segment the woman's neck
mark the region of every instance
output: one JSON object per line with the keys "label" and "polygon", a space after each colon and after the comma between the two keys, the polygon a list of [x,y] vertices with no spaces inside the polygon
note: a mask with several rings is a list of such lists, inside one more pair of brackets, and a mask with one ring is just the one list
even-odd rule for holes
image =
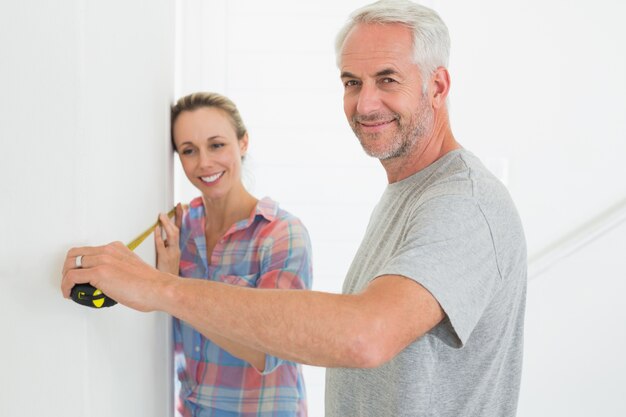
{"label": "woman's neck", "polygon": [[258,200],[253,196],[243,187],[231,190],[228,194],[221,198],[217,199],[212,199],[202,196],[205,210],[205,233],[213,235],[223,235],[232,225],[241,220],[248,218],[256,206]]}

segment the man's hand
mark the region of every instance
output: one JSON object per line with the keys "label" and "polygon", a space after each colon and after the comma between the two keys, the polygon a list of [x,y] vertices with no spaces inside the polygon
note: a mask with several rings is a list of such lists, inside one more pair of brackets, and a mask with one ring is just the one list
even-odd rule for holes
{"label": "man's hand", "polygon": [[[107,295],[120,303],[137,310],[146,312],[161,309],[159,305],[159,295],[166,285],[177,278],[173,276],[159,271],[148,265],[121,242],[114,242],[104,246],[72,248],[68,251],[62,272],[63,276],[61,287],[64,298],[69,298],[71,289],[75,284],[88,283],[97,288]],[[76,268],[76,258],[82,254],[81,267]]]}

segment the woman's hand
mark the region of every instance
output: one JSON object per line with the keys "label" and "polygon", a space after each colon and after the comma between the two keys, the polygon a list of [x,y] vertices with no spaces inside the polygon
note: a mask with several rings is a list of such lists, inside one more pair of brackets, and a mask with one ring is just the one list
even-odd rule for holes
{"label": "woman's hand", "polygon": [[[173,223],[166,214],[160,214],[159,218],[161,226],[157,225],[155,229],[154,236],[157,261],[157,269],[161,271],[177,275],[179,274],[180,255],[179,240],[179,232],[182,223],[183,211],[180,202],[176,207],[175,218]],[[163,239],[162,230],[165,230],[166,239]]]}

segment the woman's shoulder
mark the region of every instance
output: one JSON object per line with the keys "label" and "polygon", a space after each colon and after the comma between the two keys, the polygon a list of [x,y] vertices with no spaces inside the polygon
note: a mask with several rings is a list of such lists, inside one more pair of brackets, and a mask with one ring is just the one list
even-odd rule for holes
{"label": "woman's shoulder", "polygon": [[270,221],[284,222],[291,223],[302,223],[300,219],[295,215],[281,207],[279,203],[270,197],[264,197],[258,201],[257,206],[257,215],[261,215]]}
{"label": "woman's shoulder", "polygon": [[257,205],[257,213],[263,216],[267,222],[267,228],[277,231],[279,230],[297,234],[300,233],[308,234],[306,228],[300,218],[289,211],[282,208],[278,202],[269,197],[265,197],[260,199]]}

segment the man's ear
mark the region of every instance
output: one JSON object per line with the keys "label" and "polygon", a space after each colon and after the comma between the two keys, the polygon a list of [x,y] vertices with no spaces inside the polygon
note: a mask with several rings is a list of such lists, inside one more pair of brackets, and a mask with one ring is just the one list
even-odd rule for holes
{"label": "man's ear", "polygon": [[432,104],[434,108],[441,108],[445,105],[446,101],[450,88],[450,76],[448,70],[444,67],[438,67],[433,74],[431,78],[432,98]]}

